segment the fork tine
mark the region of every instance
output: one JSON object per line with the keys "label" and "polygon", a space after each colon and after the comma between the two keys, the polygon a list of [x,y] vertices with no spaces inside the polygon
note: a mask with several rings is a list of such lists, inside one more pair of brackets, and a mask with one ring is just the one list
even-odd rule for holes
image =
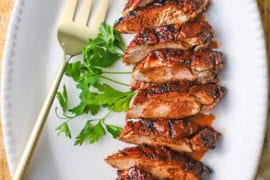
{"label": "fork tine", "polygon": [[97,11],[93,20],[90,26],[91,29],[94,34],[98,34],[100,24],[103,22],[104,22],[107,12],[109,3],[108,0],[100,0],[100,3],[98,7]]}
{"label": "fork tine", "polygon": [[67,3],[65,7],[64,8],[62,19],[62,21],[73,21],[73,19],[75,15],[76,9],[78,4],[78,0],[67,0]]}
{"label": "fork tine", "polygon": [[89,18],[92,5],[92,2],[94,1],[90,0],[84,0],[84,2],[77,22],[82,25],[87,25]]}

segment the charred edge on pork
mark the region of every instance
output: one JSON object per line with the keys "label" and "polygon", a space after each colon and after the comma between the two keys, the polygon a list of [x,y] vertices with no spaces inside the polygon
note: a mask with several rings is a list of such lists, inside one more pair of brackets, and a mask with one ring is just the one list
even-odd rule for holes
{"label": "charred edge on pork", "polygon": [[225,88],[218,85],[214,83],[209,83],[202,85],[194,85],[190,82],[169,82],[147,88],[147,89],[140,90],[127,114],[127,118],[131,118],[158,119],[178,119],[198,114],[199,113],[209,112],[213,108],[216,106],[216,105],[225,94]]}
{"label": "charred edge on pork", "polygon": [[[160,50],[156,50],[152,52],[143,60],[137,64],[133,71],[132,76],[132,81],[139,81],[155,83],[161,83],[173,81],[195,81],[202,84],[210,82],[214,82],[217,78],[218,73],[222,70],[223,66],[223,54],[209,49],[196,51],[185,51],[177,49],[162,49]],[[136,89],[137,88],[133,86],[132,89]],[[131,82],[135,85],[136,83]]]}
{"label": "charred edge on pork", "polygon": [[129,12],[141,7],[143,7],[153,2],[154,1],[156,0],[128,0],[122,13],[123,16],[127,16]]}
{"label": "charred edge on pork", "polygon": [[118,170],[118,175],[117,180],[159,180],[151,175],[152,174],[147,173],[141,169],[140,169],[137,167],[132,167],[127,170]]}
{"label": "charred edge on pork", "polygon": [[198,161],[194,160],[190,158],[184,154],[171,150],[165,147],[153,147],[145,145],[140,146],[127,148],[106,158],[105,161],[112,166],[120,170],[126,170],[134,166],[136,166],[141,169],[148,173],[153,174],[157,177],[162,179],[183,180],[202,180],[206,179],[210,175],[212,171],[209,167]]}
{"label": "charred edge on pork", "polygon": [[208,47],[212,39],[215,35],[215,33],[211,26],[205,21],[197,21],[191,22],[186,23],[181,26],[177,24],[170,25],[157,28],[146,28],[139,32],[135,37],[128,47],[125,53],[123,58],[123,62],[127,64],[136,64],[148,55],[151,51],[159,49],[169,48],[186,50],[189,49],[196,49],[204,48]]}
{"label": "charred edge on pork", "polygon": [[200,126],[187,120],[141,120],[139,121],[128,121],[121,134],[119,139],[125,142],[135,144],[146,144],[154,146],[160,145],[161,146],[166,146],[176,151],[183,152],[200,152],[215,148],[219,138],[221,134],[210,127],[206,127]]}
{"label": "charred edge on pork", "polygon": [[[133,0],[132,2],[128,2],[128,6],[131,5],[130,8],[128,7],[125,8],[124,13],[127,15],[119,19],[119,20],[115,25],[115,29],[123,33],[135,33],[144,28],[150,28],[162,26],[172,24],[182,24],[196,17],[206,10],[209,4],[210,0],[161,0],[155,1],[150,4],[146,2],[152,2],[150,1],[142,1],[138,2]],[[141,7],[129,12],[128,14],[126,13],[128,9],[132,9],[135,6],[140,5],[142,6],[148,4],[147,6]]]}

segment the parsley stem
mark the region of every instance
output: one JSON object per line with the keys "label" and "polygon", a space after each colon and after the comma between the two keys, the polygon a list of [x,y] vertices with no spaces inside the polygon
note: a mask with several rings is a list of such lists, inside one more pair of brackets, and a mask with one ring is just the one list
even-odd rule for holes
{"label": "parsley stem", "polygon": [[76,117],[77,116],[69,116],[64,113],[63,112],[63,116],[60,116],[58,113],[58,109],[56,106],[55,111],[55,113],[58,118],[61,119],[69,121],[72,119]]}
{"label": "parsley stem", "polygon": [[99,76],[102,78],[108,80],[117,84],[119,84],[125,86],[130,87],[130,84],[123,83],[112,79],[104,76]]}
{"label": "parsley stem", "polygon": [[111,72],[103,71],[104,74],[132,74],[132,72]]}
{"label": "parsley stem", "polygon": [[109,111],[106,115],[101,118],[96,119],[92,119],[88,121],[100,121],[100,119],[103,123],[104,121],[111,113],[111,111]]}
{"label": "parsley stem", "polygon": [[63,120],[68,120],[70,118],[66,117],[63,117],[58,114],[56,114],[56,117]]}
{"label": "parsley stem", "polygon": [[111,111],[110,111],[102,118],[103,122],[111,113]]}

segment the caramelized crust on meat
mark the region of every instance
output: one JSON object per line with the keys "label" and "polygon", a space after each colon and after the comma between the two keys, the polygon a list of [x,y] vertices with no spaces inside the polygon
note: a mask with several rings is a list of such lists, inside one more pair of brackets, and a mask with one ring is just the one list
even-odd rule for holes
{"label": "caramelized crust on meat", "polygon": [[136,166],[141,169],[148,173],[153,174],[158,177],[162,179],[175,180],[202,180],[206,179],[212,171],[209,167],[198,161],[192,159],[183,154],[169,149],[165,147],[152,147],[145,145],[135,147],[127,148],[106,158],[105,161],[109,164],[115,168],[122,170],[126,170],[134,166]]}
{"label": "caramelized crust on meat", "polygon": [[147,5],[148,4],[152,3],[152,2],[156,0],[128,0],[122,13],[124,15],[122,16],[127,16],[129,12],[136,9],[137,8],[143,7]]}
{"label": "caramelized crust on meat", "polygon": [[212,128],[208,127],[204,127],[199,131],[191,138],[190,142],[192,146],[193,151],[204,151],[210,149],[214,149],[216,146],[219,138],[220,138],[221,135],[222,134],[216,131]]}
{"label": "caramelized crust on meat", "polygon": [[140,169],[136,167],[132,167],[127,170],[118,170],[118,175],[117,180],[158,180],[158,179],[153,177],[152,175],[147,173],[141,169]]}
{"label": "caramelized crust on meat", "polygon": [[138,8],[135,10],[131,11],[125,16],[119,19],[119,21],[115,25],[115,29],[122,33],[135,33],[144,28],[151,28],[156,27],[173,24],[182,24],[196,17],[200,14],[205,11],[211,0],[162,0],[154,1],[151,3],[146,3],[152,1],[142,1],[138,2],[133,0],[133,1],[128,3],[128,5],[132,4],[130,8],[126,7],[123,14],[126,14],[127,10],[136,7],[137,4],[142,6],[148,4],[147,6]]}
{"label": "caramelized crust on meat", "polygon": [[162,136],[163,137],[178,140],[190,137],[192,136],[202,128],[201,126],[188,120],[173,120],[163,119],[153,120],[137,119],[135,120],[131,119],[127,119],[126,125],[122,131],[122,132],[119,138],[121,139],[123,135],[133,132],[137,134],[148,135]]}
{"label": "caramelized crust on meat", "polygon": [[[208,50],[190,51],[185,51],[177,49],[160,49],[152,52],[134,68],[132,75],[132,81],[139,81],[155,83],[161,83],[175,81],[194,81],[202,84],[215,81],[218,73],[222,70],[223,66],[223,55],[222,53],[207,49]],[[137,87],[132,87],[133,90]]]}
{"label": "caramelized crust on meat", "polygon": [[121,133],[119,139],[125,142],[135,144],[146,144],[154,146],[166,146],[176,151],[183,152],[199,152],[206,151],[210,149],[214,149],[221,134],[213,129],[209,127],[205,127],[192,123],[187,120],[142,120],[138,121],[127,121],[126,125]]}
{"label": "caramelized crust on meat", "polygon": [[197,49],[208,47],[212,39],[215,35],[215,33],[211,26],[205,21],[197,21],[191,22],[186,23],[181,26],[177,24],[170,25],[157,28],[146,28],[141,31],[136,35],[134,39],[129,45],[125,53],[123,58],[123,62],[127,64],[136,64],[148,55],[152,51],[158,49],[171,48],[176,49],[180,49],[185,50],[194,48]]}
{"label": "caramelized crust on meat", "polygon": [[225,94],[225,88],[213,83],[209,83],[202,85],[194,85],[188,82],[176,82],[174,83],[170,82],[150,87],[146,89],[140,90],[127,114],[127,118],[135,119],[139,118],[150,119],[178,119],[194,115],[200,113],[208,112],[216,106],[216,105]]}
{"label": "caramelized crust on meat", "polygon": [[131,84],[131,90],[135,91],[136,90],[142,90],[150,87],[153,86],[158,85],[154,83],[152,83],[144,82],[132,79]]}

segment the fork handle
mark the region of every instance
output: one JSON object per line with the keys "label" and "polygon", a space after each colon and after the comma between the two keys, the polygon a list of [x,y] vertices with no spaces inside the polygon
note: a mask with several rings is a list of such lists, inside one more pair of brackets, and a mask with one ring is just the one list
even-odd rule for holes
{"label": "fork handle", "polygon": [[15,180],[23,180],[24,176],[29,165],[33,154],[40,136],[43,129],[52,105],[54,99],[60,83],[64,73],[65,68],[70,57],[69,57],[65,55],[59,67],[55,78],[48,94],[45,100],[41,110],[36,121],[29,138],[23,152],[13,177],[12,179]]}

